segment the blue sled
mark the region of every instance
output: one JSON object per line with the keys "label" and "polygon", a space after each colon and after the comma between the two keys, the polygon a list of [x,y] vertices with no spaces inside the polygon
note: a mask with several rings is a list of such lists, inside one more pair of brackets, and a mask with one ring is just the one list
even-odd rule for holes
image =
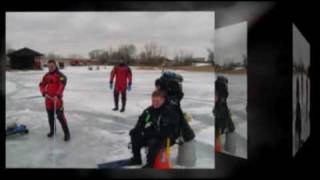
{"label": "blue sled", "polygon": [[8,136],[16,134],[28,134],[29,132],[29,131],[25,125],[21,125],[21,124],[19,125],[14,126],[16,127],[7,128],[6,131],[6,136]]}
{"label": "blue sled", "polygon": [[130,159],[121,159],[123,160],[119,160],[105,163],[99,164],[98,163],[98,168],[101,169],[107,169],[111,168],[109,169],[116,168],[121,168],[129,165]]}

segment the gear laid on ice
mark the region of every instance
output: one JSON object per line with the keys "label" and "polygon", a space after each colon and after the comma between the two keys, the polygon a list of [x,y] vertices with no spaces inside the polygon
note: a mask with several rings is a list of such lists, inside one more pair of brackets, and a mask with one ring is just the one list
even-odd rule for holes
{"label": "gear laid on ice", "polygon": [[99,169],[112,169],[123,168],[127,166],[133,166],[142,165],[142,163],[141,159],[129,158],[125,159],[123,159],[109,162],[105,163],[102,163],[97,165]]}
{"label": "gear laid on ice", "polygon": [[14,124],[11,125],[7,127],[6,132],[6,136],[8,136],[16,134],[28,134],[29,132],[29,131],[25,125],[19,124],[14,123]]}

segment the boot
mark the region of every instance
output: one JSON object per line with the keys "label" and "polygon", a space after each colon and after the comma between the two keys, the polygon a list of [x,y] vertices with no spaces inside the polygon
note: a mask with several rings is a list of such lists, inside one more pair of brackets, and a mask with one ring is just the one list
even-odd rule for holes
{"label": "boot", "polygon": [[49,132],[47,135],[48,138],[51,138],[53,136],[53,132]]}
{"label": "boot", "polygon": [[60,116],[58,117],[62,127],[64,134],[64,141],[69,141],[70,137],[70,134],[67,122],[66,121],[66,120],[63,115],[59,114]]}
{"label": "boot", "polygon": [[130,160],[129,164],[127,165],[141,165],[142,163],[141,157],[132,157]]}
{"label": "boot", "polygon": [[66,123],[64,123],[62,127],[64,132],[64,141],[69,141],[70,139],[70,134],[69,129]]}
{"label": "boot", "polygon": [[64,137],[64,141],[66,141],[66,142],[70,140],[70,134],[68,133],[66,133]]}
{"label": "boot", "polygon": [[47,109],[48,117],[49,127],[50,129],[49,133],[47,135],[48,138],[51,138],[53,136],[54,132],[54,120],[55,122],[54,117],[54,112],[52,111],[48,111]]}
{"label": "boot", "polygon": [[124,92],[122,93],[121,94],[122,107],[120,111],[120,112],[124,112],[125,111],[126,101],[126,93]]}
{"label": "boot", "polygon": [[151,165],[147,164],[142,167],[143,168],[153,168]]}
{"label": "boot", "polygon": [[116,111],[118,110],[119,98],[119,92],[116,92],[114,89],[114,103],[115,107],[111,110]]}

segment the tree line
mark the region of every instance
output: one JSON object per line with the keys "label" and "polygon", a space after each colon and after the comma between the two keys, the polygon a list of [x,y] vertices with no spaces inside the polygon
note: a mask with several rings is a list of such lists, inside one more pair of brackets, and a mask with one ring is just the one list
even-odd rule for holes
{"label": "tree line", "polygon": [[[169,63],[173,66],[187,65],[191,65],[194,58],[192,53],[185,51],[181,50],[175,53],[174,59],[167,58],[167,53],[163,47],[159,45],[154,42],[149,42],[144,45],[142,50],[138,53],[136,46],[132,44],[127,44],[121,45],[116,49],[111,48],[107,49],[97,49],[90,51],[88,55],[92,59],[96,59],[102,64],[116,64],[121,60],[125,62],[130,65],[143,65],[156,66],[163,65]],[[214,56],[213,50],[208,50],[208,60],[214,64]]]}
{"label": "tree line", "polygon": [[[116,48],[96,49],[91,50],[88,54],[89,59],[95,60],[99,62],[99,64],[104,65],[113,65],[119,63],[121,60],[130,65],[141,65],[158,66],[163,65],[168,63],[172,66],[182,66],[191,65],[194,59],[195,59],[192,53],[184,50],[177,51],[172,59],[167,58],[167,53],[163,47],[154,42],[150,42],[145,44],[139,53],[134,44],[125,44],[121,45]],[[64,58],[63,56],[55,53],[50,52],[50,53],[45,54],[44,59],[60,59]],[[214,51],[208,48],[207,50],[208,54],[206,58],[214,66]],[[67,58],[78,59],[85,59],[82,55],[76,54],[70,54]],[[13,49],[9,49],[8,52],[13,51]]]}

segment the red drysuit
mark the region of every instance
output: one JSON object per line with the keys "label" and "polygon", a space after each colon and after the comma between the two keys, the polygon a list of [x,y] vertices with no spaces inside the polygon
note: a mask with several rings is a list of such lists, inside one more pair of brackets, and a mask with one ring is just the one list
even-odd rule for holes
{"label": "red drysuit", "polygon": [[[57,69],[53,72],[49,72],[45,74],[42,80],[39,85],[40,90],[43,96],[47,95],[46,94],[52,97],[57,96],[58,98],[57,102],[56,103],[56,110],[62,107],[63,101],[63,92],[66,85],[66,83],[67,79],[65,75]],[[54,110],[54,103],[52,99],[46,98],[46,108],[49,110]]]}
{"label": "red drysuit", "polygon": [[126,91],[127,87],[127,79],[129,84],[133,83],[132,82],[132,74],[131,70],[128,66],[124,65],[118,65],[120,66],[115,66],[111,72],[110,77],[110,81],[112,84],[114,77],[115,79],[115,91],[118,92],[122,92]]}

